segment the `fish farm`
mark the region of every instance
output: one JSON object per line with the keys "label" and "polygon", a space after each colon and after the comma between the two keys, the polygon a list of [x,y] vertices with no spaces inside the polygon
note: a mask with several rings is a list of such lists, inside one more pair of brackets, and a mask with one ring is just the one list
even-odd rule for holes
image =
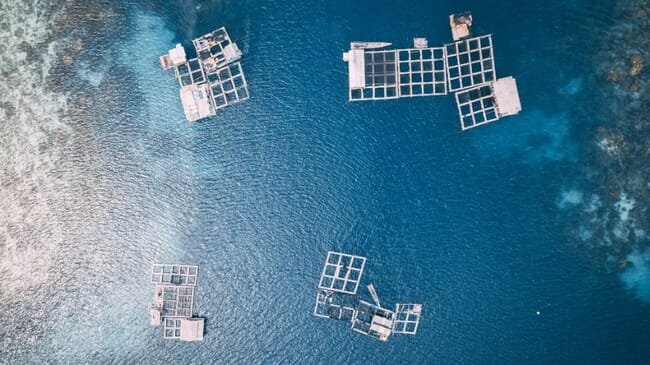
{"label": "fish farm", "polygon": [[154,285],[154,299],[150,309],[150,325],[157,326],[163,325],[163,334],[165,339],[178,339],[182,341],[203,341],[204,323],[204,318],[193,317],[194,290],[198,280],[198,266],[174,264],[154,264],[152,268],[151,281]]}
{"label": "fish farm", "polygon": [[347,321],[351,322],[351,329],[357,332],[385,342],[391,334],[408,334],[415,335],[419,324],[422,308],[422,304],[396,304],[393,310],[382,307],[373,284],[367,286],[373,302],[359,299],[357,293],[365,267],[366,261],[365,257],[331,251],[329,251],[319,280],[317,296],[313,314],[320,317]]}
{"label": "fish farm", "polygon": [[183,46],[178,44],[166,54],[160,57],[161,66],[166,70],[173,68],[176,77],[180,85],[180,96],[186,118],[190,122],[216,115],[217,111],[228,106],[248,99],[249,95],[247,82],[240,63],[242,53],[236,43],[232,42],[225,28],[222,27],[214,31],[192,40],[197,56],[188,60]]}
{"label": "fish farm", "polygon": [[349,52],[343,53],[343,60],[348,63],[349,101],[384,100],[411,97],[445,95],[454,92],[462,131],[493,122],[503,117],[517,114],[522,109],[514,77],[496,78],[492,35],[471,36],[472,17],[470,13],[450,15],[450,25],[454,42],[438,47],[430,47],[426,38],[414,38],[413,48],[397,49],[382,49],[392,44],[387,42],[351,42]]}

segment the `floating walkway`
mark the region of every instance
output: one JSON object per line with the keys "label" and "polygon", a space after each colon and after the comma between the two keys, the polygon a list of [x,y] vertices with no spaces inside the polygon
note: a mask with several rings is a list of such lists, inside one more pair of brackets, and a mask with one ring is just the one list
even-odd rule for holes
{"label": "floating walkway", "polygon": [[391,334],[416,334],[421,314],[422,304],[396,304],[394,311],[382,307],[373,284],[367,286],[374,303],[358,299],[357,293],[366,263],[365,257],[329,251],[319,280],[316,302],[313,313],[319,317],[350,321],[352,330],[385,342]]}
{"label": "floating walkway", "polygon": [[204,323],[204,318],[193,317],[192,311],[194,294],[194,289],[197,283],[198,275],[198,266],[173,264],[153,264],[151,280],[154,285],[154,299],[150,309],[150,325],[157,326],[163,325],[164,339],[179,339],[183,341],[203,341]]}
{"label": "floating walkway", "polygon": [[394,99],[408,97],[446,95],[449,91],[455,93],[462,131],[495,121],[503,117],[517,114],[521,109],[515,78],[511,77],[496,79],[492,35],[471,36],[472,15],[468,13],[450,15],[450,25],[454,42],[440,47],[430,47],[426,38],[414,38],[413,48],[385,50],[392,43],[382,42],[352,42],[348,52],[343,53],[343,60],[348,63],[349,85],[349,100],[354,101]]}
{"label": "floating walkway", "polygon": [[165,55],[160,57],[161,66],[166,70],[173,68],[180,85],[180,96],[186,118],[190,122],[216,115],[217,111],[228,106],[249,99],[248,86],[240,62],[242,54],[236,43],[232,42],[225,28],[221,27],[192,41],[198,57],[188,60],[183,46],[178,44]]}

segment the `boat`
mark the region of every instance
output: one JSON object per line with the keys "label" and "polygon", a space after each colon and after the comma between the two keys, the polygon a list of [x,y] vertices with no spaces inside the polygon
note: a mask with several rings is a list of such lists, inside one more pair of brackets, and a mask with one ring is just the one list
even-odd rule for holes
{"label": "boat", "polygon": [[372,42],[356,41],[350,43],[350,49],[375,49],[384,48],[392,45],[392,43],[386,42]]}

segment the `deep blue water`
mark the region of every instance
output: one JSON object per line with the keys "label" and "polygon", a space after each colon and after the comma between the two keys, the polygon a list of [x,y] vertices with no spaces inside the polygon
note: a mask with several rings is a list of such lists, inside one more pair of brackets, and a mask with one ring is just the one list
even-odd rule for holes
{"label": "deep blue water", "polygon": [[[95,118],[72,122],[71,145],[61,150],[51,178],[66,177],[66,183],[46,193],[55,208],[44,217],[64,231],[51,255],[50,279],[33,284],[35,311],[43,315],[26,329],[7,332],[0,362],[121,363],[176,361],[183,363],[638,364],[650,364],[650,308],[624,289],[617,277],[602,270],[571,242],[563,216],[555,201],[581,162],[580,151],[595,117],[576,112],[576,104],[598,106],[587,92],[566,96],[557,90],[588,73],[599,38],[611,22],[611,3],[592,4],[576,0],[526,4],[507,2],[414,2],[408,5],[390,1],[185,2],[113,4],[126,32],[98,36],[95,44],[87,44],[89,69],[104,70],[95,91],[107,110]],[[516,76],[524,111],[520,115],[461,133],[452,96],[358,103],[347,102],[347,67],[341,58],[351,40],[392,41],[396,47],[409,47],[412,37],[425,36],[433,46],[451,41],[447,14],[468,9],[474,13],[474,34],[493,33],[497,76]],[[160,69],[157,58],[180,41],[189,50],[192,38],[224,25],[245,54],[242,61],[252,99],[224,110],[214,118],[191,124],[185,123],[174,77]],[[383,303],[412,302],[425,305],[417,336],[394,335],[385,344],[351,332],[348,324],[312,316],[318,277],[328,249],[367,256],[366,283],[373,282]],[[164,341],[160,329],[148,327],[147,309],[152,291],[147,277],[152,262],[183,262],[201,265],[194,314],[208,318],[203,343]],[[25,294],[12,302],[12,313],[31,298]],[[25,338],[36,338],[25,354],[18,350]],[[26,238],[39,242],[39,233],[24,233]]]}

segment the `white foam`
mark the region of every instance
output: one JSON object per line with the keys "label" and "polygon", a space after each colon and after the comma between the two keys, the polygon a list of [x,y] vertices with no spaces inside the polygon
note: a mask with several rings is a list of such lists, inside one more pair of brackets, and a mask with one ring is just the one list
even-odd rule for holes
{"label": "white foam", "polygon": [[646,250],[642,252],[638,250],[635,250],[626,257],[628,264],[624,272],[620,274],[620,278],[627,289],[633,291],[638,298],[645,302],[650,302],[650,250]]}
{"label": "white foam", "polygon": [[562,209],[564,209],[568,207],[572,207],[581,204],[583,201],[583,193],[576,189],[572,189],[568,190],[563,190],[560,194],[560,198],[558,199],[557,206]]}

